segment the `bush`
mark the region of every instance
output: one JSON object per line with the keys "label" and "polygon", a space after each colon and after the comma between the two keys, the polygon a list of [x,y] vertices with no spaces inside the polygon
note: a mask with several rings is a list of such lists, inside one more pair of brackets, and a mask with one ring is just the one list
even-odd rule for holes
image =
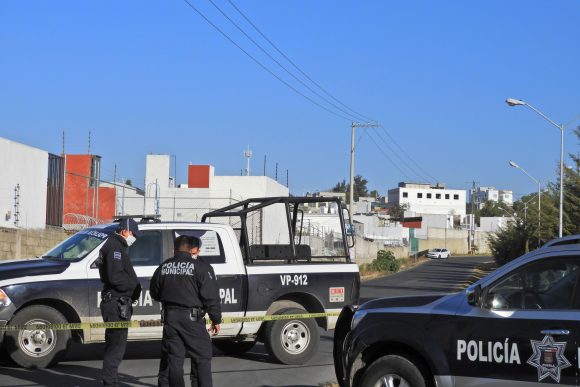
{"label": "bush", "polygon": [[384,272],[397,272],[400,268],[400,263],[395,257],[391,251],[381,250],[377,254],[377,259],[373,260],[372,264],[377,271]]}

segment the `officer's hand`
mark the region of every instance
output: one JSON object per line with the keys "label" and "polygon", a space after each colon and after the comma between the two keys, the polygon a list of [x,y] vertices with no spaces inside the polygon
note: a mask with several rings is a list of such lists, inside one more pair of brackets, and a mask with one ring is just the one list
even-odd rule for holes
{"label": "officer's hand", "polygon": [[220,324],[216,324],[215,326],[213,323],[208,331],[212,334],[210,335],[215,336],[219,334],[220,330]]}

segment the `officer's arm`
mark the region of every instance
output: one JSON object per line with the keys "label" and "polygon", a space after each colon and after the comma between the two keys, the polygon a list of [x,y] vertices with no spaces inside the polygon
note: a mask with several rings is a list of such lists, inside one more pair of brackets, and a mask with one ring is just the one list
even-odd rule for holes
{"label": "officer's arm", "polygon": [[218,285],[217,284],[217,279],[213,269],[208,263],[207,270],[202,271],[200,282],[201,283],[200,290],[200,298],[203,303],[203,307],[207,312],[213,324],[216,325],[221,323],[221,309]]}
{"label": "officer's arm", "polygon": [[160,285],[160,272],[161,266],[159,266],[155,271],[152,278],[150,282],[150,294],[152,298],[156,301],[160,301],[159,297]]}
{"label": "officer's arm", "polygon": [[136,287],[135,281],[130,278],[123,265],[122,252],[113,248],[107,251],[106,261],[107,277],[109,282],[117,292],[132,292]]}

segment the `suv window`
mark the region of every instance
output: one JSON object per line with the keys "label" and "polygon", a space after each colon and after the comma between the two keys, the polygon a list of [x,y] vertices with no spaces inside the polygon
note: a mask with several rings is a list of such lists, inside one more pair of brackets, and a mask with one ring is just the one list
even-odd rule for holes
{"label": "suv window", "polygon": [[199,229],[195,230],[174,230],[174,239],[181,235],[194,236],[200,239],[202,245],[200,251],[200,257],[206,262],[211,264],[220,263],[225,263],[226,261],[222,242],[217,232],[212,230],[206,230]]}
{"label": "suv window", "polygon": [[162,242],[161,231],[148,230],[142,231],[143,235],[136,240],[133,245],[128,248],[129,256],[133,266],[157,266],[161,263],[162,257]]}
{"label": "suv window", "polygon": [[574,295],[578,279],[579,265],[577,258],[569,258],[565,259],[545,259],[528,265],[514,273],[508,275],[492,286],[485,297],[484,306],[491,309],[506,309],[510,310],[519,309],[579,309],[574,300]]}

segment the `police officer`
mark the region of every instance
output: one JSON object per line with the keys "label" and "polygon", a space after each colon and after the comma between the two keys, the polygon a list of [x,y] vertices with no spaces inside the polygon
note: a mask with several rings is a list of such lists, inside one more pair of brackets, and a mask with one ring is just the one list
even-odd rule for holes
{"label": "police officer", "polygon": [[[162,361],[159,377],[159,385],[184,386],[183,373],[183,365],[186,352],[192,360],[191,387],[212,387],[211,367],[212,349],[211,340],[205,328],[205,312],[209,315],[212,323],[210,331],[213,336],[219,334],[221,319],[221,309],[216,277],[211,265],[195,258],[199,253],[200,241],[197,237],[181,236],[174,241],[175,255],[157,268],[151,280],[150,291],[152,298],[162,303],[164,323],[162,345]],[[164,376],[168,376],[167,382]]]}
{"label": "police officer", "polygon": [[[121,221],[117,230],[105,243],[101,249],[98,264],[100,277],[103,284],[100,307],[103,320],[107,322],[130,321],[132,313],[132,302],[138,298],[141,291],[141,286],[127,253],[128,247],[132,245],[141,234],[136,223],[133,219],[128,218]],[[118,368],[124,356],[127,341],[128,329],[117,329],[105,329],[105,350],[103,360],[102,381],[105,386],[118,386]]]}

